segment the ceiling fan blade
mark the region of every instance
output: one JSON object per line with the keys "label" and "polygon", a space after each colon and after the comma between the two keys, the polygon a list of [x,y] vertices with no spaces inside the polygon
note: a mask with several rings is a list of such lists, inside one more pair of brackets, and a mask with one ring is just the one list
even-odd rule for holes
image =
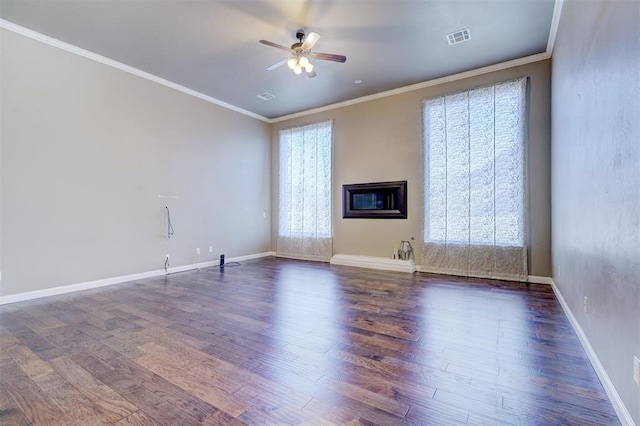
{"label": "ceiling fan blade", "polygon": [[285,46],[280,45],[266,40],[259,40],[259,42],[268,46],[274,47],[288,52],[290,51],[290,48]]}
{"label": "ceiling fan blade", "polygon": [[309,50],[313,48],[313,47],[318,41],[321,37],[318,33],[312,32],[310,32],[305,38],[305,39],[301,47],[304,50]]}
{"label": "ceiling fan blade", "polygon": [[274,70],[275,69],[286,63],[288,60],[289,59],[285,58],[265,68],[268,71]]}
{"label": "ceiling fan blade", "polygon": [[306,73],[309,78],[313,78],[317,76],[317,72],[316,74],[315,70],[310,71],[312,72],[306,72]]}
{"label": "ceiling fan blade", "polygon": [[330,61],[339,62],[343,63],[346,62],[346,56],[336,54],[332,54],[316,52],[312,52],[310,57],[317,59]]}

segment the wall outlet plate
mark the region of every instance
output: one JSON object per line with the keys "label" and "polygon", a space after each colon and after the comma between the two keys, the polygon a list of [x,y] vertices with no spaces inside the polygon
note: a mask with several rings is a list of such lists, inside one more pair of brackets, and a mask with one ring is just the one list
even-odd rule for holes
{"label": "wall outlet plate", "polygon": [[213,247],[211,246],[209,246],[209,253],[213,253]]}
{"label": "wall outlet plate", "polygon": [[200,248],[196,248],[196,252],[195,250],[196,255],[200,255]]}
{"label": "wall outlet plate", "polygon": [[636,356],[634,356],[634,379],[637,385],[640,386],[640,359]]}

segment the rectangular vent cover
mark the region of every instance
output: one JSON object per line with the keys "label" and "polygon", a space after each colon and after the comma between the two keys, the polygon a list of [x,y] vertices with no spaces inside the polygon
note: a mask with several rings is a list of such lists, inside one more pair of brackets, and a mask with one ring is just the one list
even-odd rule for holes
{"label": "rectangular vent cover", "polygon": [[470,32],[469,28],[467,28],[448,34],[447,33],[447,38],[449,45],[452,45],[460,43],[470,39]]}
{"label": "rectangular vent cover", "polygon": [[257,97],[263,100],[267,101],[275,98],[276,97],[272,94],[267,92],[260,93],[262,94],[257,95]]}

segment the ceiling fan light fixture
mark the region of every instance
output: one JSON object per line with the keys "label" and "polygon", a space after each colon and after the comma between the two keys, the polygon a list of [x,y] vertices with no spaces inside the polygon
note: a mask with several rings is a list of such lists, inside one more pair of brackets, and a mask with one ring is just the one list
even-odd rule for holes
{"label": "ceiling fan light fixture", "polygon": [[288,51],[288,57],[285,58],[265,68],[268,72],[285,64],[297,75],[301,75],[304,70],[309,78],[313,78],[317,76],[313,65],[309,59],[337,62],[342,63],[346,62],[346,56],[342,55],[326,53],[313,52],[312,49],[321,37],[318,33],[311,32],[305,36],[305,31],[299,30],[296,34],[297,42],[288,47],[266,40],[259,40],[259,43],[282,50]]}

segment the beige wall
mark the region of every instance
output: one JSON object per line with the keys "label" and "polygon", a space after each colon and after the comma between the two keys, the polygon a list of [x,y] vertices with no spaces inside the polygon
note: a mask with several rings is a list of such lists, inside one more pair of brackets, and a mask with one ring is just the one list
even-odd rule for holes
{"label": "beige wall", "polygon": [[[640,1],[565,1],[553,58],[552,76],[553,98],[552,109],[553,277],[620,396],[636,423],[640,424],[640,387],[633,382],[633,355],[640,357],[640,37],[638,31],[640,16]],[[585,295],[589,301],[588,313],[584,312],[583,304]]]}
{"label": "beige wall", "polygon": [[[530,164],[531,246],[529,251],[530,275],[551,276],[550,163],[550,61],[547,60],[397,95],[277,123],[272,126],[272,157],[273,177],[278,176],[278,130],[328,119],[334,119],[334,157],[333,214],[334,254],[350,254],[380,256],[390,256],[393,248],[398,247],[401,240],[415,238],[413,244],[418,260],[421,256],[421,238],[423,217],[422,142],[421,103],[424,99],[528,75],[531,80],[530,138]],[[342,184],[388,181],[408,180],[408,220],[359,219],[342,219]],[[277,181],[274,177],[272,183],[272,249],[275,250],[278,210]]]}
{"label": "beige wall", "polygon": [[[162,269],[165,253],[170,253],[172,267],[215,259],[223,252],[229,257],[269,251],[270,171],[270,136],[268,124],[228,110],[121,71],[1,29],[1,86],[0,177],[2,246],[0,296]],[[175,235],[170,241],[165,238],[165,204],[171,208]],[[194,255],[196,247],[201,248],[201,256]],[[172,197],[161,199],[157,195]]]}

